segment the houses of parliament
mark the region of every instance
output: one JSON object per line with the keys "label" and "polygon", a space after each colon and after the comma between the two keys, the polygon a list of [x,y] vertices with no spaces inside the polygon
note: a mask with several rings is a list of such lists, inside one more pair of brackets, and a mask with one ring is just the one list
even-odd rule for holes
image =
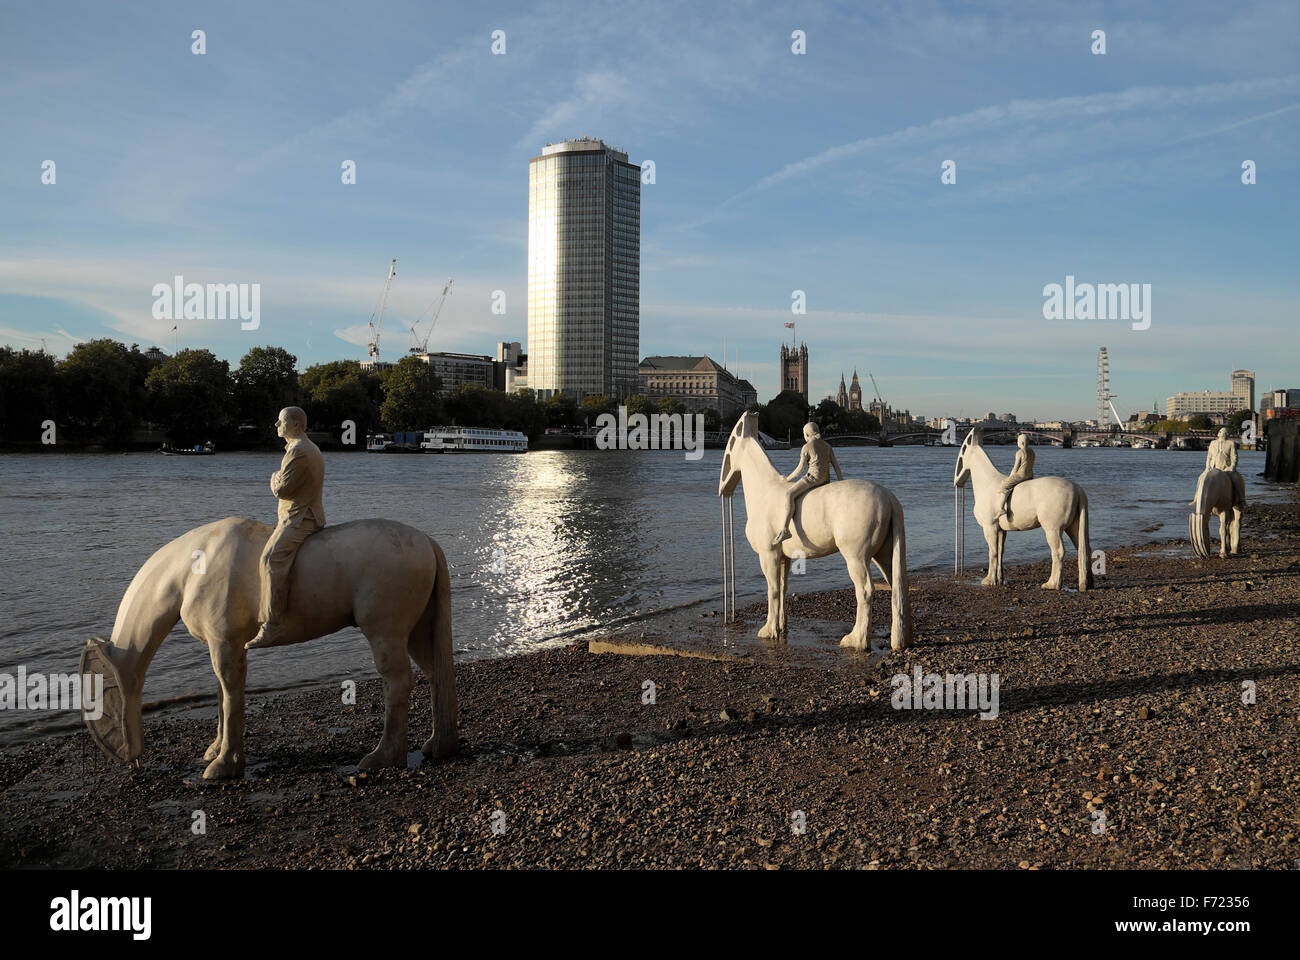
{"label": "houses of parliament", "polygon": [[851,385],[846,389],[844,377],[842,373],[836,401],[840,408],[854,410],[862,410],[862,393],[858,375],[855,368],[852,377]]}
{"label": "houses of parliament", "polygon": [[[809,403],[809,356],[806,342],[796,347],[782,343],[780,350],[780,382],[782,391],[792,391],[801,395],[805,403]],[[851,410],[863,410],[862,391],[858,374],[855,368],[852,377],[851,385],[846,385],[843,373],[836,401],[841,408]]]}

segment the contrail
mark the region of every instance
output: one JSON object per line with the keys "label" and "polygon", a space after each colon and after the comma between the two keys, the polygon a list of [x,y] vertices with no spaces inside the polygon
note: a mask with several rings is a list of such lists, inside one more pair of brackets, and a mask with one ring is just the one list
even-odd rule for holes
{"label": "contrail", "polygon": [[1300,108],[1300,102],[1279,109],[1251,117],[1246,118],[1230,124],[1207,131],[1189,135],[1174,141],[1173,144],[1214,135],[1243,125],[1291,111]]}

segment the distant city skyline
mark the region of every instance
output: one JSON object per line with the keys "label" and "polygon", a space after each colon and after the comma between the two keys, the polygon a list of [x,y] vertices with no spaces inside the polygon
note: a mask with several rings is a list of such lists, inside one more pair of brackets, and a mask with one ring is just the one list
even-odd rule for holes
{"label": "distant city skyline", "polygon": [[[380,18],[328,1],[302,12],[272,7],[182,11],[161,3],[86,9],[57,20],[35,7],[10,10],[0,42],[0,210],[0,343],[64,354],[78,340],[105,336],[173,351],[172,323],[151,316],[152,288],[179,275],[199,283],[260,283],[261,325],[251,331],[224,320],[179,321],[180,347],[207,347],[233,364],[253,345],[288,348],[303,365],[366,355],[367,329],[391,257],[399,258],[380,355],[394,361],[405,353],[408,329],[456,278],[428,349],[489,354],[495,342],[527,340],[527,199],[520,171],[543,144],[589,134],[655,165],[641,190],[640,355],[712,355],[770,399],[780,388],[775,358],[792,319],[809,347],[809,399],[836,395],[842,369],[874,374],[890,406],[925,415],[981,416],[989,410],[1080,421],[1094,417],[1096,348],[1108,345],[1115,405],[1124,416],[1181,392],[1225,390],[1233,368],[1255,370],[1257,392],[1300,385],[1295,225],[1300,206],[1300,78],[1295,4],[1190,2],[1142,8],[1016,2],[989,12],[946,3],[863,10],[771,5],[728,18],[686,2],[631,6],[594,20],[585,4],[430,10],[403,6]],[[1091,284],[1151,284],[1149,330],[1122,320],[1044,320],[1044,287],[1073,277]],[[1095,29],[1107,30],[1106,54],[1089,52]],[[193,30],[206,31],[206,54],[192,53]],[[806,54],[791,52],[793,30],[806,32]],[[505,53],[492,53],[496,29],[505,31]],[[790,310],[798,290],[807,312]]]}

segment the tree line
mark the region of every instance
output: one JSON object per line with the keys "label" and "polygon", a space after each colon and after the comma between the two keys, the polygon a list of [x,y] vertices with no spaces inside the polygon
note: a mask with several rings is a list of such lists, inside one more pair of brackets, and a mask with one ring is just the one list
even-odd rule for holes
{"label": "tree line", "polygon": [[[347,420],[354,424],[359,444],[369,432],[418,430],[446,422],[475,427],[518,430],[533,439],[549,428],[572,429],[595,425],[598,417],[625,405],[630,413],[684,413],[684,405],[672,399],[633,395],[621,401],[595,394],[578,401],[564,394],[539,401],[529,390],[511,394],[466,384],[445,395],[431,365],[411,356],[382,371],[365,371],[357,360],[340,360],[312,365],[298,373],[296,356],[277,346],[252,347],[234,368],[207,349],[185,349],[169,357],[106,337],[79,343],[61,360],[46,352],[0,346],[0,442],[39,442],[47,420],[56,423],[58,442],[129,447],[138,428],[161,430],[173,445],[213,442],[225,447],[274,443],[276,413],[285,406],[300,406],[308,413],[309,429],[339,434]],[[828,399],[811,409],[797,392],[783,391],[767,404],[754,406],[761,431],[780,439],[797,437],[810,416],[819,421],[823,435],[878,432],[880,423],[869,412],[844,410]],[[730,431],[741,412],[737,410],[724,417],[711,409],[704,413],[706,431]]]}

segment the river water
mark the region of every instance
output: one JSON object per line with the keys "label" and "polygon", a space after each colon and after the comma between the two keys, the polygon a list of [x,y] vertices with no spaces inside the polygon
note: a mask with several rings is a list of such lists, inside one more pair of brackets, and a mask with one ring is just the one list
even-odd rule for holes
{"label": "river water", "polygon": [[[440,542],[452,566],[453,630],[458,657],[494,656],[533,650],[630,619],[720,607],[720,506],[716,493],[721,450],[694,461],[669,451],[539,451],[521,455],[436,456],[326,453],[325,506],[330,523],[370,517],[391,517],[423,530]],[[274,523],[275,505],[267,484],[280,456],[269,453],[223,453],[213,457],[163,457],[153,453],[0,455],[0,673],[74,672],[87,637],[109,636],[120,598],[138,568],[154,550],[191,528],[234,514]],[[1192,452],[1095,448],[1067,450],[1036,446],[1036,475],[1065,474],[1084,486],[1090,498],[1092,547],[1099,550],[1187,534],[1187,510],[1205,455]],[[899,446],[837,448],[846,476],[871,479],[894,490],[906,512],[909,570],[952,569],[955,448]],[[375,676],[368,646],[355,630],[250,657],[249,690],[282,690]],[[208,654],[179,624],[151,665],[144,700],[217,692]],[[79,726],[76,714],[0,709],[0,744]],[[741,605],[766,595],[757,559],[743,539],[744,502],[736,495],[737,591]],[[794,593],[849,586],[839,556],[809,562],[807,575],[791,579]],[[1262,482],[1263,453],[1242,452],[1240,468],[1251,500],[1284,498],[1286,490]],[[1041,530],[1007,538],[1008,565],[1049,556]],[[967,574],[981,575],[987,552],[981,533],[967,514]],[[1010,447],[988,447],[995,464],[1006,472],[1015,453]],[[783,473],[794,468],[797,450],[770,454]]]}

